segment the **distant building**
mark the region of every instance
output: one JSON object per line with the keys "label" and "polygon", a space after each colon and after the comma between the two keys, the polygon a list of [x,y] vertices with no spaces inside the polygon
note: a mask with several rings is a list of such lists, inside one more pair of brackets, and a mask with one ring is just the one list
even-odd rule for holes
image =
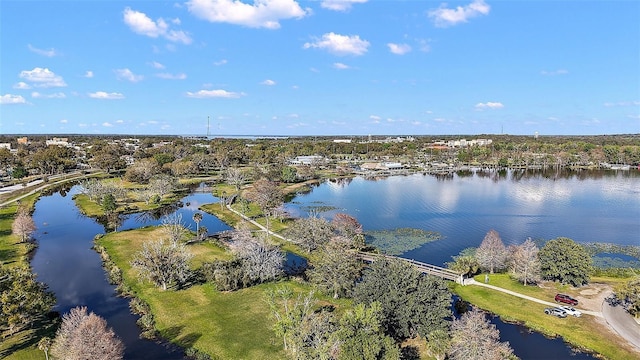
{"label": "distant building", "polygon": [[387,170],[396,170],[404,168],[404,167],[401,163],[395,162],[367,162],[360,165],[360,169],[363,170],[378,170],[382,171]]}
{"label": "distant building", "polygon": [[325,162],[325,158],[321,156],[317,155],[312,155],[310,156],[298,156],[290,161],[291,164],[296,165],[311,165],[320,164]]}
{"label": "distant building", "polygon": [[0,149],[3,148],[8,149],[6,150],[11,150],[11,144],[9,143],[0,143]]}
{"label": "distant building", "polygon": [[353,141],[350,139],[334,139],[333,142],[336,143],[350,143]]}
{"label": "distant building", "polygon": [[27,145],[28,143],[28,138],[26,137],[19,137],[21,138],[17,138],[17,142],[18,144]]}
{"label": "distant building", "polygon": [[68,143],[68,138],[59,138],[55,137],[50,140],[46,140],[45,142],[47,146],[53,145],[56,146],[60,146],[69,147],[70,145],[69,141]]}

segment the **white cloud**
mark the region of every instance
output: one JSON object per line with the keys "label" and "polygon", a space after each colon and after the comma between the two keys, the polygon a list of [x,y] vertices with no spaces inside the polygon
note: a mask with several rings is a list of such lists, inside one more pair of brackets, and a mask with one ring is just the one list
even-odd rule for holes
{"label": "white cloud", "polygon": [[27,89],[31,89],[31,86],[28,84],[24,82],[19,82],[15,84],[14,84],[13,88],[15,89],[19,89],[23,90]]}
{"label": "white cloud", "polygon": [[260,83],[263,85],[271,86],[276,85],[276,82],[270,79],[267,79]]}
{"label": "white cloud", "polygon": [[41,68],[37,67],[32,70],[28,71],[28,70],[21,71],[19,77],[30,83],[36,87],[41,87],[45,88],[52,87],[63,87],[67,86],[62,77],[54,73],[47,68]]}
{"label": "white cloud", "polygon": [[50,99],[57,98],[61,99],[62,98],[66,98],[66,96],[65,94],[61,92],[50,94],[42,94],[38,92],[32,92],[31,96],[34,98],[41,98]]}
{"label": "white cloud", "polygon": [[541,75],[551,76],[560,75],[564,75],[569,73],[567,70],[563,69],[557,69],[559,70],[554,70],[550,71],[544,70],[540,71]]}
{"label": "white cloud", "polygon": [[107,127],[111,127],[114,125],[108,122],[104,122],[103,121],[102,126]]}
{"label": "white cloud", "polygon": [[28,49],[33,52],[40,55],[48,57],[53,57],[57,55],[59,55],[58,54],[55,49],[52,48],[48,50],[41,49],[34,47],[30,44],[28,44]]}
{"label": "white cloud", "polygon": [[94,76],[94,75],[93,71],[86,71],[84,77],[87,78],[93,78]]}
{"label": "white cloud", "polygon": [[411,47],[407,44],[402,44],[388,43],[387,46],[388,46],[390,51],[394,54],[401,55],[403,55],[411,51]]}
{"label": "white cloud", "polygon": [[191,0],[186,3],[189,10],[192,14],[200,18],[213,22],[229,23],[254,28],[279,29],[281,24],[278,21],[293,18],[299,19],[311,14],[311,9],[302,9],[296,0],[254,0],[253,4],[249,4],[238,0]]}
{"label": "white cloud", "polygon": [[[189,44],[193,41],[186,32],[179,30],[172,30],[164,19],[160,18],[156,21],[154,21],[145,14],[127,7],[123,12],[124,22],[130,29],[136,33],[150,37],[155,38],[161,37],[173,42],[179,42],[185,44]],[[176,24],[175,20],[171,20],[172,23]]]}
{"label": "white cloud", "polygon": [[0,96],[0,104],[22,104],[26,103],[26,99],[23,97],[19,95],[7,94],[3,94],[5,95]]}
{"label": "white cloud", "polygon": [[119,99],[123,99],[124,95],[123,94],[114,92],[110,93],[105,92],[101,91],[100,91],[93,93],[89,93],[89,97],[97,99],[104,99],[108,100]]}
{"label": "white cloud", "polygon": [[464,6],[459,6],[454,9],[446,8],[447,4],[441,4],[439,8],[428,12],[428,16],[434,20],[435,27],[444,27],[453,26],[458,24],[467,22],[469,19],[483,15],[489,14],[490,10],[490,6],[483,1],[485,0],[475,0],[471,3]]}
{"label": "white cloud", "polygon": [[183,73],[174,74],[166,73],[157,73],[156,76],[163,79],[176,80],[183,80],[187,78],[187,75]]}
{"label": "white cloud", "polygon": [[126,80],[132,82],[138,82],[142,80],[144,76],[140,75],[135,75],[132,71],[127,68],[123,68],[125,69],[118,69],[114,70],[119,80]]}
{"label": "white cloud", "polygon": [[350,69],[350,67],[343,63],[337,62],[333,64],[333,66],[335,69],[342,70]]}
{"label": "white cloud", "polygon": [[228,61],[226,59],[222,59],[222,60],[217,61],[213,63],[213,65],[218,66],[224,65],[227,64]]}
{"label": "white cloud", "polygon": [[197,92],[187,92],[186,95],[187,97],[196,98],[238,98],[246,95],[243,93],[231,92],[220,89],[215,90],[201,90]]}
{"label": "white cloud", "polygon": [[61,119],[59,122],[63,124],[67,124],[68,122],[68,120],[66,119]]}
{"label": "white cloud", "polygon": [[498,102],[488,102],[484,103],[479,103],[475,105],[476,110],[493,109],[499,109],[504,107],[504,105],[502,103]]}
{"label": "white cloud", "polygon": [[368,41],[360,39],[359,35],[353,35],[349,36],[337,34],[331,32],[323,34],[321,39],[317,39],[313,42],[308,42],[303,45],[303,49],[315,48],[324,49],[336,55],[362,55],[366,53],[370,44]]}
{"label": "white cloud", "polygon": [[321,7],[327,9],[337,11],[346,11],[350,10],[353,4],[360,3],[365,3],[369,0],[323,0],[321,3]]}
{"label": "white cloud", "polygon": [[153,68],[158,69],[165,69],[165,66],[162,64],[158,62],[154,61],[150,63],[149,63]]}

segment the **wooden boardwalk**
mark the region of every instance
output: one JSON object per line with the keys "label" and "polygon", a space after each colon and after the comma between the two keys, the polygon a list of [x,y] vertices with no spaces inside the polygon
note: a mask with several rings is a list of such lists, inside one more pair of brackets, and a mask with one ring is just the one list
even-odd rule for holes
{"label": "wooden boardwalk", "polygon": [[377,254],[362,252],[358,252],[357,255],[358,259],[367,262],[372,262],[382,258],[395,259],[407,262],[411,264],[419,271],[423,273],[440,277],[447,280],[454,281],[457,283],[464,285],[464,278],[463,274],[458,273],[450,269],[445,268],[417,261],[412,259],[408,259],[395,256]]}

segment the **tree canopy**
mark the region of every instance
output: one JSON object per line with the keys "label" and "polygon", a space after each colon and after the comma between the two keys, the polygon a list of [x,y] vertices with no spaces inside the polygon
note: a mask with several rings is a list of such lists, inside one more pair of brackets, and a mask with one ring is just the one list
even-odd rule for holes
{"label": "tree canopy", "polygon": [[52,308],[55,303],[55,298],[52,292],[48,291],[47,287],[44,283],[36,282],[36,276],[28,268],[20,267],[8,267],[0,264],[0,330],[8,330],[13,333],[23,328],[35,320],[44,316]]}
{"label": "tree canopy", "polygon": [[391,336],[395,339],[400,340],[420,335],[426,337],[431,331],[447,328],[447,318],[451,316],[451,296],[443,279],[428,275],[421,274],[412,265],[401,260],[380,259],[372,263],[369,268],[365,270],[362,280],[355,287],[354,302],[359,303],[370,304],[377,301],[381,304],[382,324],[386,334]]}
{"label": "tree canopy", "polygon": [[590,278],[590,274],[592,267],[592,259],[584,247],[581,246],[571,239],[564,237],[560,237],[549,241],[541,248],[538,254],[540,262],[541,275],[544,279],[549,280],[557,281],[570,284],[574,286],[580,286],[588,283]]}

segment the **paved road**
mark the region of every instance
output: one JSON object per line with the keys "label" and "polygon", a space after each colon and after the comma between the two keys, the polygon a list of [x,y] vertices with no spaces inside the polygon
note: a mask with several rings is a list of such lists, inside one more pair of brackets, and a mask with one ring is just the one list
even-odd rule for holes
{"label": "paved road", "polygon": [[65,182],[82,178],[93,174],[95,173],[88,174],[74,173],[66,174],[66,176],[77,174],[76,176],[67,177],[61,180],[51,182],[55,177],[50,178],[50,182],[43,183],[43,180],[36,180],[31,182],[26,186],[19,184],[0,188],[0,194],[10,194],[11,192],[39,185],[42,185],[32,189],[27,193],[15,198],[13,198],[2,203],[0,203],[0,206],[4,206],[10,204],[14,202],[22,199],[46,188],[50,186],[60,184]]}
{"label": "paved road", "polygon": [[[625,311],[621,306],[612,307],[605,301],[602,302],[602,312],[589,311],[580,309],[581,313],[603,318],[612,329],[640,351],[640,324],[637,323],[630,314]],[[478,282],[473,279],[465,279],[465,285],[474,285],[486,287],[532,301],[554,307],[558,304],[542,300],[485,283]]]}
{"label": "paved road", "polygon": [[637,323],[630,314],[625,311],[622,306],[612,306],[608,303],[605,300],[602,305],[602,312],[607,323],[621,336],[626,339],[629,343],[633,344],[636,348],[640,349],[640,324]]}

